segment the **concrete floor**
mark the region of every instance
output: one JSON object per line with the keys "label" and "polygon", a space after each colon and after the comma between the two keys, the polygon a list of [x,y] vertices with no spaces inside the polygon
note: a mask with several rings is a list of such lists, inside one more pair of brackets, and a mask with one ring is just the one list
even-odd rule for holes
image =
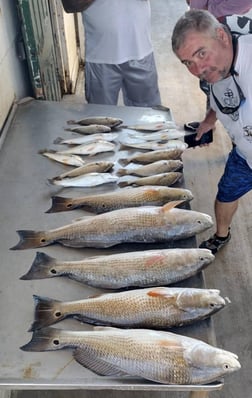
{"label": "concrete floor", "polygon": [[[205,272],[207,287],[220,289],[222,296],[230,298],[231,304],[222,312],[215,315],[214,322],[218,346],[237,353],[243,369],[238,372],[226,377],[223,390],[210,393],[211,398],[251,398],[252,382],[252,340],[251,336],[252,324],[252,312],[251,308],[252,294],[252,271],[251,266],[252,250],[250,233],[252,235],[252,208],[251,204],[252,196],[251,192],[240,201],[240,205],[232,224],[232,239],[229,245],[222,250]],[[198,88],[198,81],[187,72],[172,53],[170,41],[171,32],[175,22],[186,9],[185,1],[169,0],[151,0],[153,23],[153,42],[158,72],[162,103],[171,108],[174,118],[178,125],[182,125],[188,121],[199,120],[204,117],[205,107],[205,98]],[[208,213],[214,217],[213,205],[218,180],[223,170],[226,158],[231,146],[227,135],[222,126],[217,122],[214,138],[214,143],[207,148],[188,149],[183,156],[186,187],[192,190],[194,198],[191,204],[193,209]],[[105,398],[108,393],[111,398],[117,397],[119,392],[114,391],[102,392],[92,391],[37,391],[12,391],[11,398],[76,398],[98,398],[98,394]],[[136,392],[120,391],[120,398],[149,398],[156,394],[157,398],[164,398],[164,394],[170,398],[180,398],[188,396],[184,393],[169,393]],[[77,94],[63,99],[67,101],[83,101],[82,86],[78,86]],[[197,239],[201,240],[209,235],[209,230]]]}

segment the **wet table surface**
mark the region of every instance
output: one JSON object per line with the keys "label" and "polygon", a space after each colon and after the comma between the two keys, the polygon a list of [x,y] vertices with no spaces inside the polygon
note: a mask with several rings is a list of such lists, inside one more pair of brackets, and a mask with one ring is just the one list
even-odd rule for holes
{"label": "wet table surface", "polygon": [[[18,242],[17,229],[29,229],[42,230],[64,225],[81,216],[90,214],[80,210],[58,213],[44,213],[51,207],[51,196],[58,194],[71,197],[104,192],[115,189],[115,183],[93,188],[62,188],[48,184],[49,179],[71,168],[46,158],[37,152],[46,148],[60,150],[63,147],[53,143],[57,137],[70,138],[72,133],[64,130],[67,126],[67,120],[73,119],[77,120],[87,116],[110,116],[122,118],[124,125],[154,122],[172,121],[172,115],[168,110],[145,108],[107,106],[99,105],[71,105],[64,103],[31,100],[18,106],[0,152],[0,218],[1,228],[0,251],[1,255],[0,278],[0,317],[1,321],[0,340],[0,388],[23,389],[89,389],[93,390],[112,389],[123,390],[188,391],[191,397],[206,397],[209,391],[222,388],[223,382],[219,381],[203,386],[199,385],[189,386],[159,384],[132,377],[116,378],[97,376],[74,361],[70,351],[44,352],[23,352],[18,348],[30,341],[31,335],[28,330],[33,320],[34,304],[32,294],[56,298],[67,301],[88,297],[106,291],[101,289],[96,289],[65,278],[24,281],[19,278],[29,270],[38,249],[15,251],[8,250]],[[78,260],[86,256],[135,250],[161,248],[164,244],[150,245],[136,245],[132,244],[104,250],[67,248],[59,245],[48,246],[39,250],[59,259]],[[173,331],[215,344],[215,335],[212,320],[208,319],[189,326],[179,328]],[[134,153],[133,149],[119,149],[116,152],[92,157],[88,161],[104,159],[114,161],[117,170],[119,157],[126,157]],[[175,286],[205,287],[203,272]],[[164,247],[195,247],[195,238],[189,238]],[[80,326],[76,320],[64,320],[61,327],[79,330]],[[82,324],[80,328],[89,330],[92,326]],[[124,128],[118,130],[119,134],[126,132]]]}

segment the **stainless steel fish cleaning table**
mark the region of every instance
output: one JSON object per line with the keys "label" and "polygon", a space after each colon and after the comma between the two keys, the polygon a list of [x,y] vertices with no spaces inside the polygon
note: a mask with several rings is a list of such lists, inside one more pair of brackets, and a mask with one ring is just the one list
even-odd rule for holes
{"label": "stainless steel fish cleaning table", "polygon": [[[59,145],[54,145],[54,140],[60,136],[66,138],[72,134],[64,130],[68,119],[77,120],[87,116],[110,116],[122,118],[124,125],[151,122],[171,121],[172,117],[170,111],[159,109],[107,106],[99,105],[88,105],[38,101],[32,99],[19,105],[4,140],[0,155],[0,216],[1,228],[0,251],[1,255],[0,278],[0,314],[1,320],[0,343],[0,389],[36,389],[69,390],[73,389],[106,390],[165,391],[170,392],[187,391],[191,398],[206,398],[209,392],[223,388],[223,380],[206,385],[163,385],[131,377],[117,378],[98,376],[76,363],[69,351],[26,353],[18,348],[28,342],[31,336],[27,331],[33,320],[33,294],[57,298],[61,300],[75,300],[99,293],[102,289],[95,289],[64,278],[24,281],[18,279],[27,272],[35,256],[36,250],[11,251],[8,249],[18,242],[17,229],[47,229],[66,224],[79,217],[87,214],[80,210],[65,213],[45,214],[51,203],[51,196],[59,193],[68,196],[79,196],[88,193],[99,193],[115,189],[116,184],[89,189],[85,188],[64,189],[63,193],[56,187],[49,184],[47,180],[71,168],[41,156],[38,151],[46,148],[59,150]],[[55,245],[43,249],[47,254],[60,259],[77,260],[89,255],[104,254],[104,250],[75,249]],[[206,320],[193,325],[177,329],[176,332],[201,339],[215,345],[215,336],[212,320]],[[183,282],[178,286],[204,287],[203,272]],[[75,329],[90,329],[91,326],[78,324],[75,320],[64,320],[59,327]],[[118,168],[118,151],[114,154],[98,155],[88,160],[104,159],[115,161]],[[195,247],[195,238],[177,242],[174,247]],[[123,246],[120,248],[106,249],[106,253],[114,253],[120,250],[128,251],[133,249]],[[120,150],[120,157],[127,157],[133,150]],[[157,247],[148,245],[140,248],[144,249]]]}

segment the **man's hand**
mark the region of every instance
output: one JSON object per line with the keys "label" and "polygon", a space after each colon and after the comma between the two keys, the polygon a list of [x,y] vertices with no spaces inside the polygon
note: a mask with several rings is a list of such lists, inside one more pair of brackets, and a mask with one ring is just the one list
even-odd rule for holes
{"label": "man's hand", "polygon": [[[197,133],[195,139],[197,141],[201,139],[204,134],[215,127],[215,124],[209,123],[206,121],[202,121],[197,129]],[[208,144],[203,144],[206,145]]]}
{"label": "man's hand", "polygon": [[216,116],[216,112],[211,109],[210,108],[204,120],[201,122],[200,123],[199,127],[198,127],[196,132],[197,132],[195,139],[196,141],[200,140],[202,136],[210,130],[212,130],[215,128],[215,124],[217,120]]}
{"label": "man's hand", "polygon": [[61,0],[62,2],[63,7],[66,13],[75,13],[84,11],[96,0]]}

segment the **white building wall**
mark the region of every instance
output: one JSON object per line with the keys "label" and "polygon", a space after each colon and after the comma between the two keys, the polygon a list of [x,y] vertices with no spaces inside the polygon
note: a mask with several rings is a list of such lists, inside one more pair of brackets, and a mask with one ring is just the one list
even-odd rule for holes
{"label": "white building wall", "polygon": [[0,0],[0,94],[0,131],[14,102],[30,94],[29,79],[28,81],[26,63],[24,60],[20,60],[17,54],[17,42],[20,35],[19,29],[20,25],[17,15],[17,8],[15,0]]}

